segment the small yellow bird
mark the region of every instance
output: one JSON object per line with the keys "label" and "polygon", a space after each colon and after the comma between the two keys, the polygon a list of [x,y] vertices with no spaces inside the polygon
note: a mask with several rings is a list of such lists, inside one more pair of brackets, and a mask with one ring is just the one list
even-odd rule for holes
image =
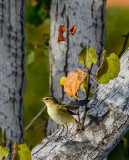
{"label": "small yellow bird", "polygon": [[60,104],[54,97],[50,96],[49,97],[45,97],[40,100],[43,101],[47,106],[47,111],[49,116],[55,121],[59,124],[62,125],[63,129],[65,128],[65,125],[67,130],[68,130],[68,124],[71,123],[78,124],[76,125],[82,126],[82,124],[77,121],[72,115],[78,115],[71,111],[72,110],[77,110],[79,107],[84,105],[88,103],[90,101],[86,100],[80,100],[80,101],[67,104]]}

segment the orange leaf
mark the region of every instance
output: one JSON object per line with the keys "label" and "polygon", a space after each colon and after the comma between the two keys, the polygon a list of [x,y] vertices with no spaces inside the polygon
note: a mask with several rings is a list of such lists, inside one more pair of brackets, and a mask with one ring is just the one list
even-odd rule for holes
{"label": "orange leaf", "polygon": [[84,79],[84,73],[81,69],[77,68],[78,72],[71,71],[68,75],[64,85],[64,91],[65,91],[67,95],[75,97],[77,100],[77,92],[79,89]]}
{"label": "orange leaf", "polygon": [[77,26],[73,26],[69,31],[70,31],[73,36],[75,32],[78,27]]}
{"label": "orange leaf", "polygon": [[56,42],[65,41],[66,41],[65,36],[64,38],[63,33],[65,30],[65,25],[60,25],[58,31],[58,41]]}

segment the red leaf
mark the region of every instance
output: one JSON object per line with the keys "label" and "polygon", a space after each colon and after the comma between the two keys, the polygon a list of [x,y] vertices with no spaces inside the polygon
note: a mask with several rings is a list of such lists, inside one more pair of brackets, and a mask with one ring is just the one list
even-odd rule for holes
{"label": "red leaf", "polygon": [[70,31],[73,36],[75,32],[78,27],[77,26],[73,26],[69,31]]}
{"label": "red leaf", "polygon": [[58,41],[56,42],[65,41],[66,41],[65,36],[64,38],[63,33],[65,30],[65,25],[60,25],[58,31]]}

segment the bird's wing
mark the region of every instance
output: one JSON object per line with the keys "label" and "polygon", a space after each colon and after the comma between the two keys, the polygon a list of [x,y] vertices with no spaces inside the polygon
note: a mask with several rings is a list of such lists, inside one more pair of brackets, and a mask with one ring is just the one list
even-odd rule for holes
{"label": "bird's wing", "polygon": [[77,102],[70,103],[65,105],[66,108],[70,110],[76,110],[81,106],[87,105],[86,104],[90,101],[86,99],[87,100],[81,100]]}
{"label": "bird's wing", "polygon": [[77,115],[77,114],[71,111],[65,107],[67,105],[63,104],[60,104],[57,106],[59,110],[63,111],[67,111],[72,115]]}
{"label": "bird's wing", "polygon": [[80,106],[84,106],[85,105],[90,101],[86,99],[87,100],[80,100],[80,101],[67,104],[60,104],[57,106],[59,110],[66,111],[67,111],[72,115],[78,115],[70,110],[74,110],[72,111],[79,109]]}
{"label": "bird's wing", "polygon": [[72,111],[67,109],[68,112],[72,115],[79,115],[77,113],[73,112]]}
{"label": "bird's wing", "polygon": [[56,107],[60,110],[65,111],[67,110],[65,106],[65,104],[60,104]]}

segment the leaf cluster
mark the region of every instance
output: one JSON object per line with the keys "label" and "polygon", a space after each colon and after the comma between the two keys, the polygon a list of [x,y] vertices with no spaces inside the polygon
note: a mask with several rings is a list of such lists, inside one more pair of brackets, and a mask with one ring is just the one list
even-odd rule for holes
{"label": "leaf cluster", "polygon": [[[64,91],[65,91],[67,95],[74,97],[77,99],[77,91],[81,88],[86,94],[86,96],[90,97],[94,96],[94,95],[91,89],[90,89],[88,93],[88,87],[89,87],[87,79],[89,73],[90,75],[91,72],[90,67],[95,64],[96,64],[97,60],[96,52],[95,51],[93,47],[89,48],[89,50],[87,50],[87,46],[85,45],[79,53],[78,56],[78,62],[83,64],[87,71],[88,72],[85,72],[78,68],[78,72],[71,71],[68,75],[67,77],[61,77],[60,84],[60,85],[64,85]],[[107,57],[106,50],[104,50],[102,54],[103,56],[102,63],[100,67],[98,69],[94,80],[96,79],[99,83],[104,84],[108,83],[109,81],[110,80],[116,78],[120,70],[120,62],[118,56],[114,53],[112,53],[108,56]],[[90,73],[89,72],[90,70]],[[92,78],[93,80],[93,77]]]}
{"label": "leaf cluster", "polygon": [[[13,160],[31,160],[31,154],[30,150],[27,146],[26,144],[21,144],[15,143],[14,146],[14,153],[13,151],[14,155],[12,159]],[[2,159],[7,157],[9,154],[7,147],[4,147],[0,146],[0,160],[2,160]]]}

